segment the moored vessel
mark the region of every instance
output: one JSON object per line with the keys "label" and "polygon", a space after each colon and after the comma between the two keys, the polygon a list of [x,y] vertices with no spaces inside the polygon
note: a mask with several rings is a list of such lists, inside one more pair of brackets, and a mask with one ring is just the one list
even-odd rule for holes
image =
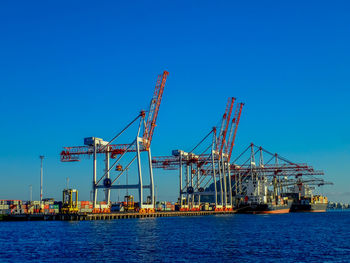
{"label": "moored vessel", "polygon": [[[253,176],[245,181],[243,184],[246,191],[247,195],[237,203],[235,210],[237,213],[258,214],[280,214],[289,213],[292,202],[289,201],[287,197],[281,197],[279,194],[280,187],[278,187],[278,183],[276,178],[273,178],[273,182],[269,182],[266,177]],[[267,189],[270,185],[274,186],[272,190]]]}
{"label": "moored vessel", "polygon": [[291,212],[326,212],[328,201],[327,197],[321,196],[323,195],[315,195],[317,196],[309,197],[303,197],[299,200],[294,200],[291,207]]}
{"label": "moored vessel", "polygon": [[254,204],[240,205],[240,206],[236,208],[237,213],[259,214],[281,214],[288,213],[290,212],[291,204],[287,202],[288,203],[282,204],[277,204],[277,205],[272,203],[260,204]]}
{"label": "moored vessel", "polygon": [[297,183],[291,189],[290,187],[290,192],[286,194],[292,202],[290,212],[326,212],[328,204],[328,198],[322,195],[313,195],[313,190],[316,188],[310,186],[299,179]]}

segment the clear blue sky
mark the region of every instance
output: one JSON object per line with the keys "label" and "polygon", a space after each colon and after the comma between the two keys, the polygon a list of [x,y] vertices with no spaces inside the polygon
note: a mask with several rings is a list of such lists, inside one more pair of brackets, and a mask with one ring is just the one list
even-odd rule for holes
{"label": "clear blue sky", "polygon": [[[252,141],[297,162],[307,162],[325,171],[327,180],[333,181],[336,185],[323,188],[331,200],[350,201],[350,179],[349,174],[350,152],[350,105],[349,77],[350,65],[350,5],[348,1],[240,1],[166,1],[133,1],[128,3],[121,1],[2,1],[0,5],[0,106],[1,140],[0,163],[0,199],[29,199],[29,185],[33,184],[33,198],[39,199],[40,154],[46,155],[44,196],[60,199],[66,176],[70,178],[71,186],[78,188],[82,199],[88,199],[91,186],[91,161],[85,160],[79,163],[60,163],[59,154],[63,146],[82,145],[84,137],[95,136],[110,139],[142,109],[147,107],[152,94],[157,74],[167,69],[170,73],[166,86],[152,145],[153,155],[169,155],[173,148],[189,149],[205,135],[213,125],[217,124],[224,110],[227,97],[234,96],[245,102],[234,154],[238,154]],[[157,171],[155,176],[159,199],[175,199],[177,195],[177,174]]]}

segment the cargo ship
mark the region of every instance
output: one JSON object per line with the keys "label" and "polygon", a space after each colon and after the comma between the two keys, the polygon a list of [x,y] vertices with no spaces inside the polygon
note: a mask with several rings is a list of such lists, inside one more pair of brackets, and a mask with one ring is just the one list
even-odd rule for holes
{"label": "cargo ship", "polygon": [[291,212],[326,212],[327,206],[328,206],[328,202],[327,197],[324,197],[320,195],[316,196],[311,197],[313,198],[302,198],[304,199],[294,201],[291,207]]}
{"label": "cargo ship", "polygon": [[299,180],[294,187],[289,190],[292,192],[287,193],[288,198],[292,201],[291,212],[326,212],[327,207],[328,205],[328,201],[327,197],[320,195],[313,195],[312,190],[315,189]]}
{"label": "cargo ship", "polygon": [[240,200],[236,200],[236,204],[235,211],[238,213],[261,214],[280,214],[289,213],[292,204],[287,197],[281,197],[278,191],[280,189],[277,184],[275,177],[272,183],[273,186],[273,190],[268,190],[268,186],[272,184],[265,178],[253,176],[244,182],[243,186],[246,190],[246,195],[244,198],[240,198]]}
{"label": "cargo ship", "polygon": [[237,207],[235,211],[238,213],[257,214],[279,214],[290,213],[291,203],[287,202],[284,204],[267,203],[263,204],[242,204]]}

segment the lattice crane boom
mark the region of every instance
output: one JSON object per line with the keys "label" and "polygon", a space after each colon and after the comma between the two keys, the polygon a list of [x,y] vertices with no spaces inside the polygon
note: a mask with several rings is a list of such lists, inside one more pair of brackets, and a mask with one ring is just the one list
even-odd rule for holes
{"label": "lattice crane boom", "polygon": [[[64,147],[62,153],[61,151],[60,157],[62,162],[67,162],[80,161],[81,156],[84,155],[93,155],[94,151],[94,150],[92,146],[75,146],[71,147]],[[96,151],[97,154],[100,154],[111,153],[111,158],[114,159],[116,155],[119,155],[124,153],[127,149],[129,145],[130,144],[111,144],[113,145],[108,145],[108,147],[102,146],[98,147]],[[134,145],[133,147],[127,151],[132,152],[136,152],[136,148]]]}
{"label": "lattice crane boom", "polygon": [[228,152],[228,162],[230,162],[231,157],[237,132],[242,111],[242,109],[244,105],[244,103],[241,103],[237,105],[238,110],[238,114],[236,110],[236,112],[234,118],[234,130],[232,138],[228,138],[232,140],[231,141],[227,143],[230,145],[230,148]]}
{"label": "lattice crane boom", "polygon": [[223,140],[223,136],[225,128],[225,125],[229,111],[230,107],[230,100],[233,98],[229,98],[227,102],[226,109],[225,108],[225,113],[223,115],[219,131],[218,139],[216,145],[215,144],[215,149],[217,153],[222,152],[222,150],[221,150],[223,146],[222,144]]}
{"label": "lattice crane boom", "polygon": [[152,100],[151,100],[149,112],[144,132],[143,136],[144,144],[147,150],[148,149],[149,149],[151,142],[154,130],[155,127],[160,105],[166,80],[169,73],[166,71],[164,71],[163,74],[159,75],[157,81],[157,82]]}
{"label": "lattice crane boom", "polygon": [[[146,169],[141,162],[141,152],[146,152],[150,162],[151,156],[150,146],[154,130],[166,80],[169,73],[165,70],[163,74],[159,75],[157,81],[155,89],[151,102],[147,120],[145,111],[142,110],[134,119],[109,141],[105,141],[100,138],[94,137],[89,137],[84,139],[85,146],[68,147],[64,147],[61,153],[61,162],[68,162],[79,161],[82,156],[93,156],[93,162],[92,170],[93,178],[92,182],[93,192],[93,206],[96,210],[98,189],[105,189],[105,202],[110,203],[110,191],[113,189],[137,189],[139,194],[139,206],[140,212],[150,212],[154,211],[155,200],[154,195],[154,184],[152,168],[152,163],[148,163],[149,168],[147,172],[141,172]],[[136,160],[137,166],[137,173],[134,174],[138,177],[139,184],[134,184],[126,183],[125,185],[115,184],[118,179],[125,173]],[[134,140],[128,144],[111,144],[118,138],[128,130],[139,119],[138,129]],[[105,153],[105,166],[102,177],[99,175],[100,179],[97,178],[97,155]],[[144,203],[144,190],[148,188],[149,195]],[[143,178],[148,175],[149,184],[143,184]],[[120,163],[121,159],[127,164],[124,168]],[[110,179],[113,171],[114,180]],[[144,133],[141,137],[140,134],[143,128]],[[110,159],[115,159],[112,165]]]}
{"label": "lattice crane boom", "polygon": [[225,127],[223,131],[221,140],[220,145],[220,156],[222,155],[223,147],[225,146],[226,142],[226,137],[229,124],[235,99],[234,97],[230,97],[228,101],[228,111],[226,116],[225,117],[225,124],[224,122]]}

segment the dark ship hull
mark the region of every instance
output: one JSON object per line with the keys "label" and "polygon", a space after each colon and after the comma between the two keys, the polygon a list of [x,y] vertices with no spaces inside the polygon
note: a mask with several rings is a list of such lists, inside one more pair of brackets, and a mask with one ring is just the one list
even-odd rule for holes
{"label": "dark ship hull", "polygon": [[268,204],[244,204],[240,205],[236,208],[236,212],[238,213],[251,214],[280,214],[289,213],[291,205],[289,204],[281,204],[277,205],[270,203],[266,203]]}
{"label": "dark ship hull", "polygon": [[326,212],[327,207],[327,203],[306,204],[294,203],[293,203],[291,207],[291,212]]}

